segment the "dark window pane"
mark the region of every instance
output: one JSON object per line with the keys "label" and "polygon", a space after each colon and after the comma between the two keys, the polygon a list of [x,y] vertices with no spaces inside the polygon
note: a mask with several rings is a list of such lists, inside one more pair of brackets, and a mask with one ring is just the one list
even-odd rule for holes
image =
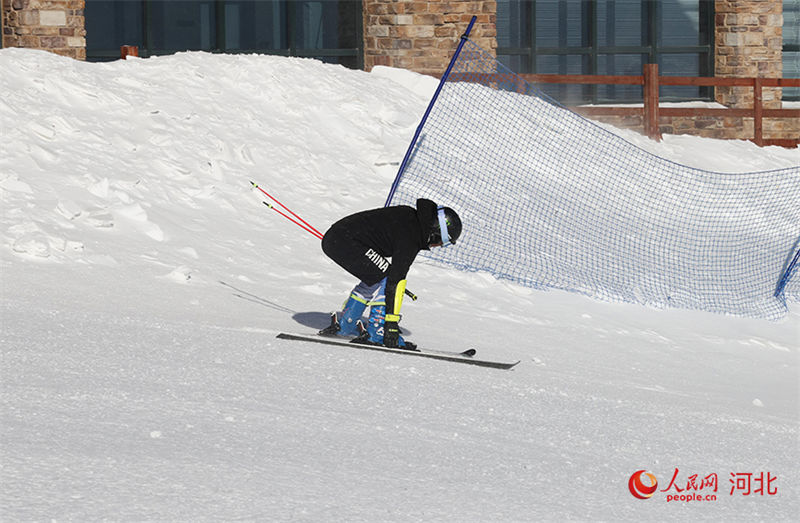
{"label": "dark window pane", "polygon": [[590,45],[590,22],[587,18],[586,4],[581,0],[541,0],[536,2],[536,45],[540,47],[578,47]]}
{"label": "dark window pane", "polygon": [[[784,69],[783,74],[785,78],[800,78],[800,52],[783,52]],[[800,88],[783,88],[783,100],[800,100]]]}
{"label": "dark window pane", "polygon": [[644,60],[642,54],[604,54],[598,56],[598,67],[597,74],[604,75],[642,75]]}
{"label": "dark window pane", "polygon": [[237,0],[225,2],[224,8],[225,26],[225,38],[224,49],[233,51],[246,50],[269,50],[288,49],[287,17],[286,2],[273,0]]}
{"label": "dark window pane", "polygon": [[[700,45],[701,41],[699,0],[662,0],[659,5],[660,13],[658,40],[658,46],[677,46]],[[697,71],[696,67],[693,71]]]}
{"label": "dark window pane", "polygon": [[358,47],[356,27],[359,22],[360,13],[357,2],[326,0],[324,1],[300,1],[292,2],[294,10],[294,47],[298,49],[319,49],[354,48]]}
{"label": "dark window pane", "polygon": [[783,29],[783,40],[784,45],[800,46],[800,1],[792,0],[783,2],[783,16],[784,20]]}
{"label": "dark window pane", "polygon": [[[713,37],[714,1],[708,0],[500,0],[498,4],[497,31],[500,60],[513,70],[521,73],[641,75],[643,63],[656,59],[662,66],[662,73],[705,76],[713,75],[710,51],[698,47],[708,45]],[[564,94],[571,99],[583,93],[586,102],[603,101],[641,101],[641,87],[602,85],[594,87],[545,87],[546,91],[565,102]],[[679,98],[709,97],[710,90],[703,88],[671,88],[664,90],[665,96]],[[697,47],[696,52],[685,52],[682,48]],[[536,64],[532,71],[531,56]]]}
{"label": "dark window pane", "polygon": [[212,50],[216,48],[216,19],[215,2],[211,0],[159,0],[150,2],[151,9],[150,22],[152,33],[152,51],[156,53],[171,52],[186,50]]}
{"label": "dark window pane", "polygon": [[514,72],[520,74],[531,73],[529,65],[530,61],[527,56],[513,55],[498,55],[498,61]]}
{"label": "dark window pane", "polygon": [[686,53],[666,54],[661,55],[659,62],[659,73],[663,75],[683,76],[687,75],[687,71],[698,71],[700,56],[696,53]]}
{"label": "dark window pane", "polygon": [[537,57],[537,73],[546,74],[582,74],[587,66],[588,57],[577,55],[541,55]]}
{"label": "dark window pane", "polygon": [[[645,58],[642,54],[607,54],[598,56],[598,74],[605,75],[641,75]],[[621,102],[638,102],[642,101],[642,89],[640,86],[628,85],[601,85],[597,86],[598,102],[604,102],[614,101]]]}
{"label": "dark window pane", "polygon": [[[700,55],[694,53],[690,54],[662,54],[658,62],[660,75],[671,76],[686,76],[688,72],[698,71],[700,64]],[[677,99],[698,98],[700,95],[700,88],[693,86],[665,86],[660,87],[660,95],[663,100]]]}
{"label": "dark window pane", "polygon": [[141,0],[87,0],[85,9],[86,47],[88,60],[118,59],[120,55],[120,46],[125,45],[143,46],[143,12]]}
{"label": "dark window pane", "polygon": [[[784,19],[783,32],[783,42],[784,46],[783,57],[783,76],[787,78],[800,78],[800,1],[796,0],[783,3],[783,15]],[[800,100],[800,88],[783,88],[783,100]]]}
{"label": "dark window pane", "polygon": [[262,52],[320,58],[329,63],[337,63],[354,68],[362,66],[362,2],[354,0],[329,0],[307,1],[283,0],[87,0],[85,12],[87,28],[87,59],[92,60],[117,59],[121,45],[138,45],[142,56],[188,50],[236,52]]}
{"label": "dark window pane", "polygon": [[644,45],[643,26],[645,18],[641,0],[598,0],[597,5],[597,22],[598,42],[600,46],[610,47],[619,46],[639,46]]}
{"label": "dark window pane", "polygon": [[497,32],[498,47],[530,47],[531,39],[530,23],[531,15],[531,5],[530,1],[522,0],[506,0],[497,2],[497,28],[501,27],[505,30]]}

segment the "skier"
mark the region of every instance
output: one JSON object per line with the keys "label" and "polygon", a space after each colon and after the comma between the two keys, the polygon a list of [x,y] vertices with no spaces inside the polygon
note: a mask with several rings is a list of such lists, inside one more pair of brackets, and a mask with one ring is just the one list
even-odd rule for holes
{"label": "skier", "polygon": [[[323,335],[358,336],[352,341],[414,350],[416,345],[401,338],[398,325],[403,298],[406,288],[406,275],[418,252],[435,247],[455,244],[462,231],[461,219],[452,208],[437,205],[429,199],[418,199],[415,208],[403,205],[364,211],[345,217],[332,225],[322,238],[322,249],[326,255],[360,281],[351,292],[339,316],[332,314],[331,325],[319,333]],[[360,320],[368,304],[371,308],[366,328]]]}

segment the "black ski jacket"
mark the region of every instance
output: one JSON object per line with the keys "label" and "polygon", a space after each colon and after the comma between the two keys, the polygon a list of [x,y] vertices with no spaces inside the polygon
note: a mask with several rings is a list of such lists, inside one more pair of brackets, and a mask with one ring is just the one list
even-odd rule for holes
{"label": "black ski jacket", "polygon": [[[406,278],[409,269],[419,251],[429,249],[428,241],[436,221],[437,204],[427,199],[417,199],[417,209],[405,205],[382,208],[360,212],[346,217],[333,224],[322,239],[322,249],[330,258],[350,273],[371,286],[386,277],[386,314],[398,314],[394,309],[397,284]],[[391,264],[384,259],[391,258]]]}

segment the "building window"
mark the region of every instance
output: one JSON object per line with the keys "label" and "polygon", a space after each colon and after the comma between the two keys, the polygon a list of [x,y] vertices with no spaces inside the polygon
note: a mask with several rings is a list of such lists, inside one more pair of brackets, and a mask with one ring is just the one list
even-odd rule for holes
{"label": "building window", "polygon": [[[783,77],[788,78],[800,78],[800,0],[784,1],[783,6]],[[796,101],[800,100],[800,88],[783,88],[783,100],[787,100]]]}
{"label": "building window", "polygon": [[[497,5],[497,21],[498,59],[516,73],[623,75],[641,75],[644,63],[657,63],[661,75],[700,76],[713,76],[713,46],[714,24],[713,2],[706,0],[498,0]],[[544,91],[564,104],[642,101],[642,88],[637,86],[615,86],[543,85]],[[663,86],[660,93],[663,100],[712,99],[711,88],[704,87]]]}
{"label": "building window", "polygon": [[325,62],[341,64],[351,68],[363,68],[362,6],[360,1],[346,0],[299,1],[289,0],[86,0],[85,13],[87,36],[87,60],[100,61],[118,59],[121,45],[138,45],[141,56],[163,55],[186,50],[198,50],[227,53],[260,53],[317,58]]}

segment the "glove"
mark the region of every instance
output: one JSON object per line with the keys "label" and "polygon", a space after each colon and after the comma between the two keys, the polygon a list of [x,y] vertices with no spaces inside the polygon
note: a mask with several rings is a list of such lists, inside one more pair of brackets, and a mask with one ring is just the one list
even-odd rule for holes
{"label": "glove", "polygon": [[386,347],[394,348],[398,347],[400,332],[398,322],[386,321],[384,327],[384,335],[383,342]]}

